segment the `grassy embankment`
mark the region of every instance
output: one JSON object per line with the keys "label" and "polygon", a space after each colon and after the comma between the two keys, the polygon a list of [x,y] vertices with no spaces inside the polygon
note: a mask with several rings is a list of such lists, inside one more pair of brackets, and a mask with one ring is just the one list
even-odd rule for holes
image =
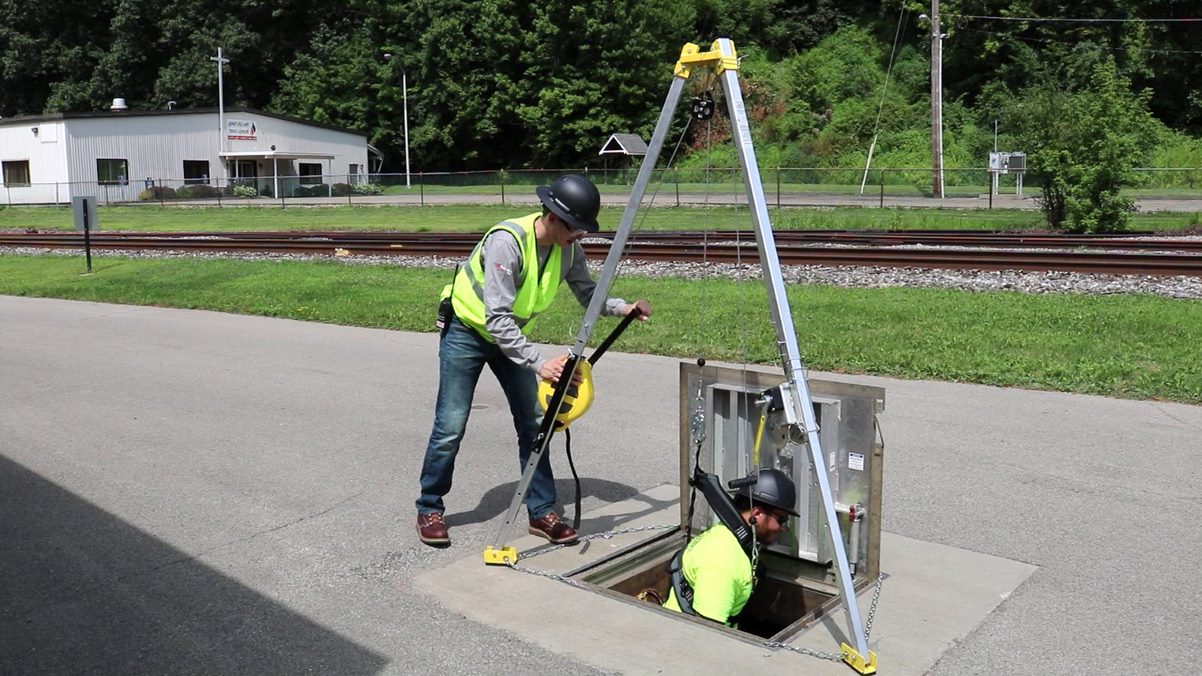
{"label": "grassy embankment", "polygon": [[[98,216],[102,231],[200,231],[349,230],[454,232],[483,231],[491,224],[534,207],[496,205],[484,206],[454,205],[422,207],[400,206],[279,207],[275,205],[256,207],[203,208],[140,206],[99,207]],[[872,208],[844,207],[827,209],[787,208],[770,210],[775,229],[887,229],[910,230],[941,229],[1004,230],[1038,230],[1044,228],[1040,212],[1020,210],[983,210]],[[747,207],[675,208],[642,209],[636,216],[635,229],[659,230],[752,228]],[[63,207],[0,208],[0,230],[71,230],[74,224],[71,209]],[[1131,227],[1136,230],[1179,230],[1202,222],[1202,213],[1153,212],[1133,215]],[[622,208],[605,207],[599,219],[604,230],[615,230],[622,216]]]}
{"label": "grassy embankment", "polygon": [[[1202,340],[1202,302],[1143,296],[1026,295],[1015,293],[976,293],[922,289],[849,289],[795,284],[788,289],[800,344],[808,364],[815,369],[1091,393],[1122,397],[1202,403],[1202,362],[1196,355]],[[201,309],[404,330],[431,331],[437,290],[447,281],[448,271],[321,262],[219,260],[194,258],[134,259],[105,255],[95,258],[93,275],[84,275],[81,256],[0,256],[0,294]],[[618,349],[682,357],[771,363],[777,358],[762,283],[713,278],[696,281],[618,276],[613,293],[629,298],[650,298],[655,306],[654,319],[625,333]],[[582,311],[567,297],[536,322],[531,335],[540,342],[570,345]],[[609,324],[601,324],[596,335],[604,335]]]}

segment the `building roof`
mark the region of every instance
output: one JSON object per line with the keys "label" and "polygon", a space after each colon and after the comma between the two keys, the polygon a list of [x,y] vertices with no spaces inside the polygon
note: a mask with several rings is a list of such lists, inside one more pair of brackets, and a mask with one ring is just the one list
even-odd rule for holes
{"label": "building roof", "polygon": [[642,156],[646,155],[647,149],[646,143],[636,134],[628,134],[616,133],[611,135],[600,150],[599,155],[612,154],[619,154],[631,156]]}
{"label": "building roof", "polygon": [[273,159],[286,160],[316,159],[327,160],[335,159],[336,155],[327,153],[297,152],[290,151],[259,150],[255,151],[223,151],[219,153],[220,158],[241,159],[262,159],[269,160]]}
{"label": "building roof", "polygon": [[[0,117],[0,126],[86,118],[108,118],[141,117],[172,115],[216,114],[220,112],[216,107],[204,108],[134,111],[97,111],[71,112],[9,117]],[[250,108],[242,107],[228,107],[223,110],[226,115],[241,113],[247,113],[347,133],[364,136],[369,135],[363,131]]]}

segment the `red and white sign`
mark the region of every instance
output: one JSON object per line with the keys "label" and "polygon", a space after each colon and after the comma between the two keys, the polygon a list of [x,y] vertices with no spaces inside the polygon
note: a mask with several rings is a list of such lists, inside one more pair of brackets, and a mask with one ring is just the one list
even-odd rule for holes
{"label": "red and white sign", "polygon": [[226,119],[226,125],[227,139],[234,140],[257,140],[257,128],[255,122],[250,120]]}

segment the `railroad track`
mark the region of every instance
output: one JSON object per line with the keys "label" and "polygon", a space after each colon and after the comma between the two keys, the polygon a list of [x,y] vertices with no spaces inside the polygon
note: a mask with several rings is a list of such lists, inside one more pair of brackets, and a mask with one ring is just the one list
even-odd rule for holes
{"label": "railroad track", "polygon": [[[1145,238],[953,231],[894,232],[844,231],[783,231],[775,233],[781,265],[863,266],[1084,272],[1104,274],[1184,275],[1202,277],[1202,240],[1178,238]],[[91,236],[91,247],[98,249],[187,251],[205,253],[246,252],[354,256],[400,256],[465,257],[479,239],[479,233],[378,233],[317,232],[193,233],[98,233]],[[709,232],[649,232],[632,235],[625,254],[630,259],[684,263],[758,263],[752,231],[717,231]],[[0,246],[79,249],[84,245],[81,233],[50,233],[0,233]],[[590,256],[598,260],[610,250],[604,233],[583,244]]]}

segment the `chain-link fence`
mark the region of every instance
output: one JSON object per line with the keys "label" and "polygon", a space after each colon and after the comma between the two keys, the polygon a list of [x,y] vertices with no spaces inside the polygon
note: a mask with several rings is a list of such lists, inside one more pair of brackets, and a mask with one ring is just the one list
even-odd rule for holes
{"label": "chain-link fence", "polygon": [[[26,204],[69,204],[73,196],[92,195],[103,205],[277,206],[347,204],[531,204],[536,201],[534,189],[565,173],[585,174],[599,186],[607,203],[625,202],[636,179],[635,167],[601,169],[579,168],[332,175],[247,176],[235,178],[146,178],[132,181],[36,183],[3,186],[0,203],[11,206]],[[848,205],[869,206],[941,206],[932,187],[939,176],[929,168],[885,168],[773,167],[760,170],[768,206]],[[743,171],[728,167],[682,167],[655,170],[646,197],[658,206],[713,205],[746,203]],[[1021,206],[1033,208],[1040,193],[1039,179],[1029,173],[997,173],[996,190],[990,190],[996,173],[986,168],[955,168],[942,171],[943,198],[966,207]],[[1144,168],[1136,170],[1136,183],[1124,193],[1140,201],[1143,210],[1178,207],[1188,210],[1202,210],[1202,185],[1202,168]]]}

